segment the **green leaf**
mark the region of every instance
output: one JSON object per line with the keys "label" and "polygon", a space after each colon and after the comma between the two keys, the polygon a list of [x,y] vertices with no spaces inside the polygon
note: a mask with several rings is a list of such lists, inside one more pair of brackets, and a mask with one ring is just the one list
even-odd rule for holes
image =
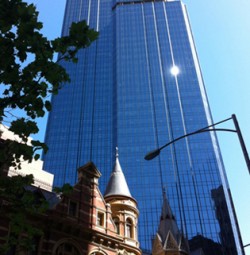
{"label": "green leaf", "polygon": [[50,101],[45,101],[45,106],[47,110],[47,111],[51,111],[51,105]]}
{"label": "green leaf", "polygon": [[54,186],[53,191],[59,194],[68,195],[72,193],[73,189],[73,187],[68,183],[65,184],[61,187],[55,187]]}
{"label": "green leaf", "polygon": [[39,129],[38,130],[37,123],[34,121],[28,121],[24,118],[21,118],[14,121],[12,121],[12,123],[9,129],[11,131],[18,135],[22,138],[26,138],[30,136],[31,134],[35,134],[38,133]]}
{"label": "green leaf", "polygon": [[35,154],[34,159],[37,160],[41,157],[40,156],[39,154]]}

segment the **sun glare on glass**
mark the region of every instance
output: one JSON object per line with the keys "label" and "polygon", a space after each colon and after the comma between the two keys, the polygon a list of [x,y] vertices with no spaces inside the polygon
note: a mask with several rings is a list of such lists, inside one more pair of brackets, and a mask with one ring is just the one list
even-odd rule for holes
{"label": "sun glare on glass", "polygon": [[177,76],[178,75],[180,71],[178,67],[174,65],[171,69],[170,71],[172,75]]}

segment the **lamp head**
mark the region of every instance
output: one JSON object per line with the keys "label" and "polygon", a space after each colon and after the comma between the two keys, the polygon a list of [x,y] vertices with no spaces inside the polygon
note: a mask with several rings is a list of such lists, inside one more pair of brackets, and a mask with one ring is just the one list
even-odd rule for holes
{"label": "lamp head", "polygon": [[156,157],[160,154],[160,149],[158,149],[160,148],[156,149],[146,154],[144,158],[146,160],[151,160]]}

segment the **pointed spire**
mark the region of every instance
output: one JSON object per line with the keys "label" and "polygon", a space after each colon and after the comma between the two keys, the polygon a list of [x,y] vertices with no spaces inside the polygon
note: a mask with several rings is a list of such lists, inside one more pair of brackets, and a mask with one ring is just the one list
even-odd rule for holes
{"label": "pointed spire", "polygon": [[167,237],[169,232],[170,232],[175,236],[176,236],[180,233],[179,232],[176,221],[171,209],[167,198],[165,188],[163,191],[163,204],[162,209],[161,218],[159,226],[158,232],[164,241],[165,241]]}
{"label": "pointed spire", "polygon": [[113,170],[110,177],[109,182],[107,186],[106,190],[104,194],[104,197],[107,197],[113,195],[117,195],[129,197],[132,197],[130,192],[124,175],[122,169],[120,165],[119,158],[118,149],[116,146],[116,160],[114,165]]}
{"label": "pointed spire", "polygon": [[[165,251],[172,250],[170,251],[176,250],[176,252],[181,252],[177,254],[189,254],[189,250],[188,245],[185,239],[179,230],[174,216],[173,214],[167,198],[165,189],[163,189],[163,203],[161,217],[159,226],[155,241],[153,242],[159,242],[159,240],[161,240],[163,249]],[[156,254],[160,252],[156,250],[151,254]]]}
{"label": "pointed spire", "polygon": [[175,220],[175,218],[172,212],[171,208],[167,199],[166,192],[165,188],[163,188],[163,204],[162,208],[161,219],[170,219]]}

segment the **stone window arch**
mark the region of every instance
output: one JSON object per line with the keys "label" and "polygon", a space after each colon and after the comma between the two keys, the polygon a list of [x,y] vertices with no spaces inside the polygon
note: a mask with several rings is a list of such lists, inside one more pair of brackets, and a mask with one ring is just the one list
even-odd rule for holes
{"label": "stone window arch", "polygon": [[125,233],[126,237],[130,238],[134,238],[134,229],[133,222],[131,218],[127,218],[126,220],[125,227]]}
{"label": "stone window arch", "polygon": [[53,250],[53,255],[82,255],[81,250],[81,248],[79,244],[72,240],[68,239],[62,239],[64,240],[60,240],[55,246]]}

